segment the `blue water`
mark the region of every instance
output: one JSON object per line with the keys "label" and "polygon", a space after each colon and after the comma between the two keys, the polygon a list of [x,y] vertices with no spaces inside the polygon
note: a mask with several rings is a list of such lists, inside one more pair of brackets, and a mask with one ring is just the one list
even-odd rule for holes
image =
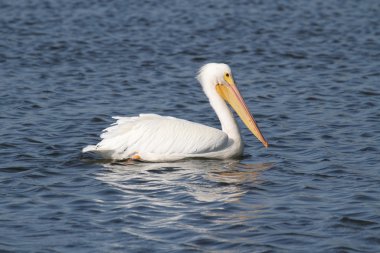
{"label": "blue water", "polygon": [[[0,252],[380,252],[380,1],[206,1],[74,1],[33,1],[13,0],[0,3]],[[209,160],[193,160],[164,164],[136,163],[114,163],[92,159],[81,154],[82,147],[99,141],[99,132],[113,122],[110,116],[154,113],[178,117],[217,127],[219,123],[194,77],[198,68],[208,62],[225,62],[231,66],[237,83],[270,146],[266,150],[243,125],[242,132],[246,147],[244,155],[240,160],[219,161]]]}

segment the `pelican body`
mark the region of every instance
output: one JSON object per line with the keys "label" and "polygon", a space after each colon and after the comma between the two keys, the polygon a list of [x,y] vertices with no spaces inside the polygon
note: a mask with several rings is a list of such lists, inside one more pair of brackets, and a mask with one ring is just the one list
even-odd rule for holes
{"label": "pelican body", "polygon": [[239,128],[227,103],[234,109],[247,127],[262,143],[267,148],[268,143],[261,133],[253,117],[249,111],[233,79],[230,66],[220,63],[210,63],[203,66],[199,71],[197,78],[203,89],[220,121],[222,130],[181,119],[153,114],[141,114],[136,117],[114,117],[117,121],[109,127],[104,130],[100,136],[102,140],[96,145],[90,145],[84,148],[82,152],[95,152],[108,159],[119,160],[129,159],[153,162],[175,161],[187,158],[200,158],[223,159],[238,157],[242,155],[244,147]]}

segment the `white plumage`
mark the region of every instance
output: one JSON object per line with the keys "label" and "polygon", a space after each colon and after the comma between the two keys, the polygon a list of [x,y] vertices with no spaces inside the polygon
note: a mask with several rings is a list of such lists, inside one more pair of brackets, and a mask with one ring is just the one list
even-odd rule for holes
{"label": "white plumage", "polygon": [[118,120],[112,125],[104,130],[101,136],[102,140],[96,145],[90,145],[84,148],[82,152],[95,152],[101,155],[105,158],[117,160],[132,159],[155,162],[172,161],[188,158],[195,158],[199,157],[222,159],[229,158],[241,155],[243,151],[243,144],[240,135],[239,129],[225,101],[230,102],[232,107],[237,111],[240,117],[249,115],[250,118],[243,120],[253,133],[267,146],[267,143],[261,134],[257,127],[233,81],[230,68],[225,64],[210,63],[202,67],[197,78],[202,85],[204,91],[221,122],[222,130],[216,129],[205,125],[171,117],[167,117],[154,114],[141,114],[137,117],[113,117]]}
{"label": "white plumage", "polygon": [[118,121],[104,131],[101,136],[103,140],[95,146],[89,146],[84,149],[84,152],[91,151],[96,151],[105,155],[106,158],[111,158],[117,160],[122,160],[137,156],[144,160],[151,161],[160,161],[177,160],[189,157],[203,157],[222,150],[228,145],[228,138],[227,134],[220,130],[196,123],[171,117],[166,117],[154,114],[140,114],[140,117],[114,117]]}

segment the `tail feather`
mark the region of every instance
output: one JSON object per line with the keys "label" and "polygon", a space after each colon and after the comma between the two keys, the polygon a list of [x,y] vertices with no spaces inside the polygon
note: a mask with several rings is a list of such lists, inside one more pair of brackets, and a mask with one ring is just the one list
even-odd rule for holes
{"label": "tail feather", "polygon": [[82,151],[83,153],[88,152],[96,151],[96,145],[89,145],[85,147],[82,149]]}

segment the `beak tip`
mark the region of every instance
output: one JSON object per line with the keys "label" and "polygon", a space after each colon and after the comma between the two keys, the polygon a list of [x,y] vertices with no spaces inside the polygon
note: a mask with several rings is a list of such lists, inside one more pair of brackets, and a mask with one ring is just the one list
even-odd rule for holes
{"label": "beak tip", "polygon": [[268,148],[269,147],[269,143],[267,142],[262,143],[264,144],[265,148]]}

